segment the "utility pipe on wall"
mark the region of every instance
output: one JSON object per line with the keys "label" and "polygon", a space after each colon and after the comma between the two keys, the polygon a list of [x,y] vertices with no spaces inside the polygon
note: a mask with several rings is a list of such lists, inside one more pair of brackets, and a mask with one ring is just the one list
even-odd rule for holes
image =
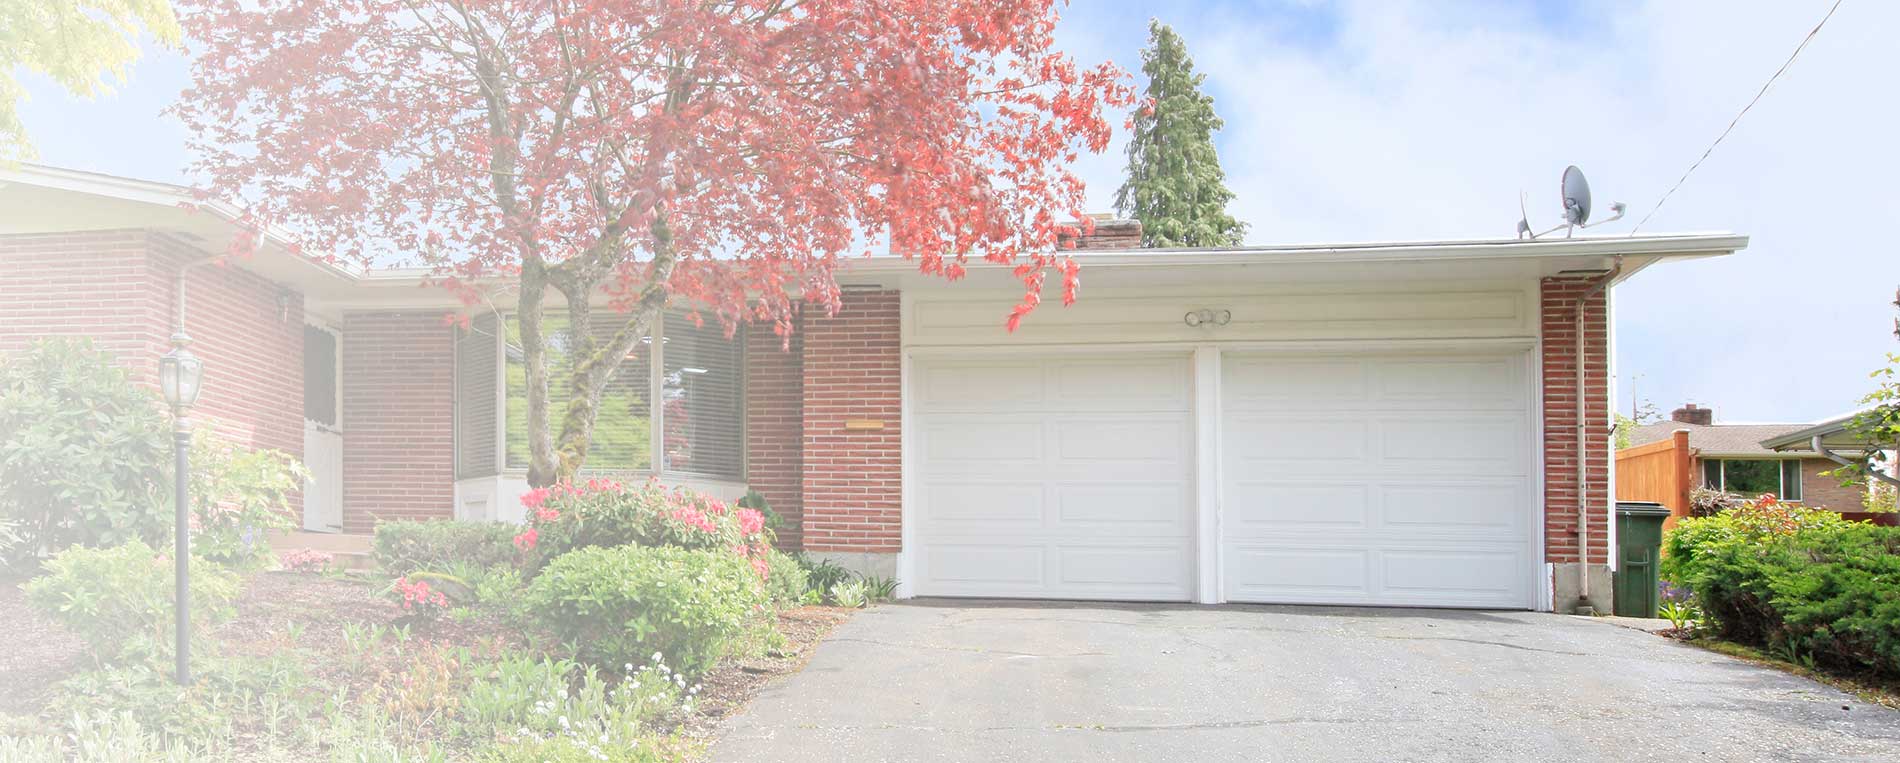
{"label": "utility pipe on wall", "polygon": [[1585,371],[1587,360],[1587,337],[1585,331],[1585,316],[1589,301],[1608,288],[1623,269],[1623,255],[1616,255],[1610,270],[1594,282],[1576,301],[1573,316],[1575,355],[1575,407],[1576,508],[1579,581],[1579,595],[1577,609],[1581,611],[1593,608],[1590,602],[1589,546],[1587,490],[1588,486],[1587,451],[1589,424],[1587,418],[1587,378]]}

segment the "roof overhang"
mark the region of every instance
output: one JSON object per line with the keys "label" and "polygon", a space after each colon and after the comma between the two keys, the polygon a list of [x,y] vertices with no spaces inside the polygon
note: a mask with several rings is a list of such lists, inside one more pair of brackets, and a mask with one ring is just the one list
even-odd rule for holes
{"label": "roof overhang", "polygon": [[1856,411],[1783,435],[1761,441],[1762,447],[1779,452],[1803,452],[1819,455],[1813,448],[1814,439],[1818,436],[1823,447],[1834,451],[1856,451],[1864,449],[1868,444],[1865,439],[1850,431],[1849,426],[1861,412]]}

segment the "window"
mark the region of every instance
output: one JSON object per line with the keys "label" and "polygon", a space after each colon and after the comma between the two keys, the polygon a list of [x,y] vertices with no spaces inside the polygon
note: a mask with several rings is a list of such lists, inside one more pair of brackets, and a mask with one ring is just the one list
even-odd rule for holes
{"label": "window", "polygon": [[[646,337],[623,361],[602,392],[584,470],[592,472],[640,471],[649,469],[652,462],[651,442],[650,369],[651,337]],[[507,341],[506,468],[513,470],[527,469],[530,462],[527,420],[528,416],[526,367],[523,358],[518,321],[512,314],[507,321]],[[548,361],[550,427],[557,433],[571,397],[567,384],[578,360],[573,354],[574,341],[565,316],[550,313],[543,317]],[[614,320],[596,320],[592,329],[596,343],[608,342],[621,324]]]}
{"label": "window", "polygon": [[1762,459],[1704,459],[1703,464],[1703,479],[1705,487],[1752,497],[1764,493],[1772,493],[1785,500],[1801,501],[1801,464],[1799,459],[1766,460]]}
{"label": "window", "polygon": [[[597,473],[652,472],[657,459],[661,471],[719,479],[742,480],[744,472],[743,343],[738,335],[728,340],[717,325],[700,326],[690,318],[677,314],[661,316],[658,346],[648,336],[624,359],[603,393],[584,472]],[[505,470],[518,472],[529,467],[526,376],[517,320],[512,315],[503,320],[475,318],[457,342],[457,477],[487,476]],[[552,428],[558,430],[570,396],[566,384],[577,360],[565,315],[551,313],[543,318],[547,330]],[[598,342],[606,342],[621,324],[616,313],[602,313],[593,329]],[[501,389],[499,412],[496,405],[498,384]]]}

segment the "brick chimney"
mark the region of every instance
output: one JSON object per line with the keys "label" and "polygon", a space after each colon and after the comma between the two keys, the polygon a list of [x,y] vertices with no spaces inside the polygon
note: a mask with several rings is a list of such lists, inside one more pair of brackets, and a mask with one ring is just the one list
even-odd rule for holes
{"label": "brick chimney", "polygon": [[1135,249],[1142,246],[1142,227],[1138,220],[1117,219],[1104,215],[1090,215],[1094,222],[1094,229],[1092,234],[1080,237],[1076,242],[1076,249],[1102,250]]}
{"label": "brick chimney", "polygon": [[1695,404],[1689,402],[1681,408],[1674,410],[1671,415],[1671,419],[1676,422],[1707,426],[1713,425],[1713,409],[1699,407]]}

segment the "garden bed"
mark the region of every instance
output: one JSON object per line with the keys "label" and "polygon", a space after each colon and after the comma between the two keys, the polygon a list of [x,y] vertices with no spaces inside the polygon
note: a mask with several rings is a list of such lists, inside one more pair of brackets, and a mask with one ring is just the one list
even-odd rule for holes
{"label": "garden bed", "polygon": [[[309,678],[311,692],[359,697],[422,679],[430,664],[416,656],[435,648],[463,649],[480,659],[528,648],[524,635],[492,616],[475,614],[444,618],[425,627],[402,627],[403,611],[383,594],[384,583],[343,576],[266,572],[250,576],[236,604],[237,618],[219,626],[212,634],[214,650],[223,655],[262,658],[292,654]],[[0,719],[0,733],[31,731],[59,694],[62,682],[94,668],[82,641],[28,606],[16,580],[0,586],[0,648]],[[700,677],[698,698],[674,729],[687,747],[709,740],[721,720],[740,709],[768,683],[802,668],[813,648],[853,611],[836,607],[808,606],[780,612],[775,627],[781,639],[761,653],[730,656]],[[287,752],[282,735],[275,739],[253,739],[260,758],[276,759]],[[410,648],[388,648],[399,639]]]}

